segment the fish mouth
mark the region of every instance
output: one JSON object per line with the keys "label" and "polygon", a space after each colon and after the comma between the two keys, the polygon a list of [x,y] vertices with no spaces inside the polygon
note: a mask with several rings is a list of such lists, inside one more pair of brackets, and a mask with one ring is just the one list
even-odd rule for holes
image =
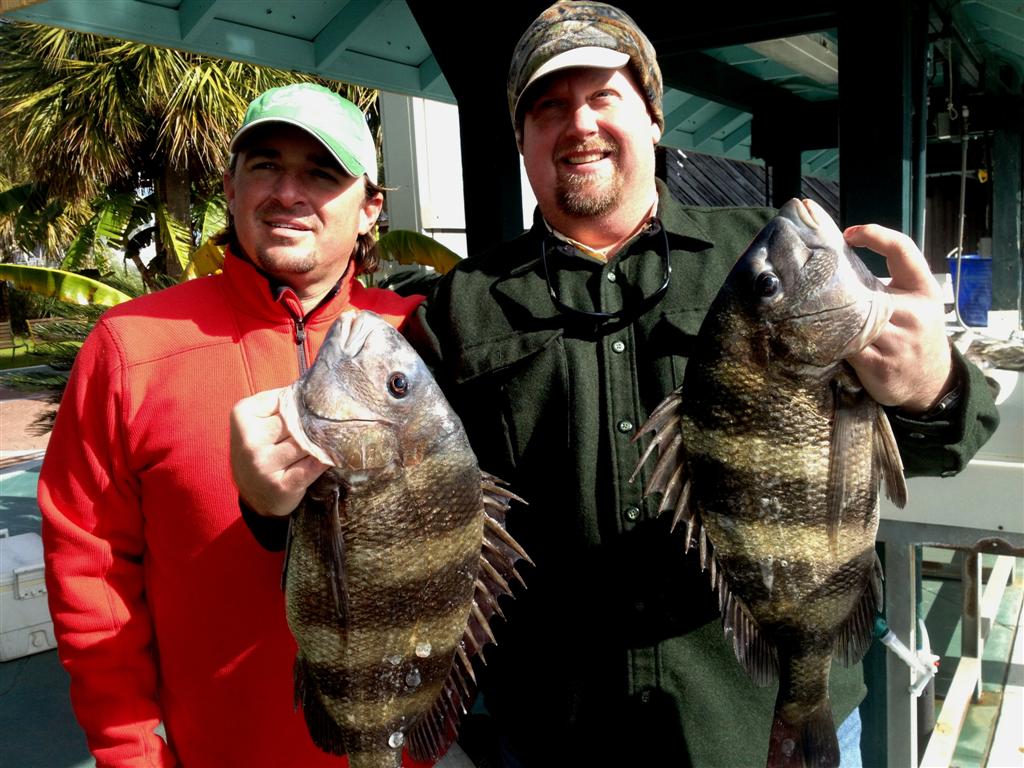
{"label": "fish mouth", "polygon": [[808,200],[804,199],[797,199],[794,208],[799,218],[807,225],[814,228],[817,228],[821,225],[815,217],[812,209],[808,204]]}
{"label": "fish mouth", "polygon": [[298,401],[301,396],[301,380],[281,391],[279,398],[279,412],[288,433],[300,447],[323,464],[336,467],[335,461],[319,446],[308,437],[302,425],[302,420],[298,407]]}
{"label": "fish mouth", "polygon": [[[834,230],[839,231],[837,227],[825,210],[812,200],[793,198],[783,205],[780,209],[778,215],[798,226],[803,226],[816,231]],[[817,217],[818,212],[822,213],[823,217]]]}
{"label": "fish mouth", "polygon": [[344,424],[356,427],[363,425],[381,425],[391,427],[395,424],[387,420],[375,419],[345,418],[336,418],[323,415],[314,411],[307,411],[311,416],[319,421],[337,424]]}
{"label": "fish mouth", "polygon": [[793,315],[788,318],[790,320],[801,320],[829,314],[835,312],[840,312],[856,305],[859,302],[853,301],[841,306],[827,307],[814,312],[810,312],[805,314]]}

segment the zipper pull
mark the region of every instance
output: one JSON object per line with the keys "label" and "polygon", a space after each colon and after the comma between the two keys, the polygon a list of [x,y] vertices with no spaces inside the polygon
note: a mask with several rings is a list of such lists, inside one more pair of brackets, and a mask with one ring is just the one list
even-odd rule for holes
{"label": "zipper pull", "polygon": [[295,336],[296,344],[301,346],[304,342],[305,336],[304,322],[302,318],[295,318]]}

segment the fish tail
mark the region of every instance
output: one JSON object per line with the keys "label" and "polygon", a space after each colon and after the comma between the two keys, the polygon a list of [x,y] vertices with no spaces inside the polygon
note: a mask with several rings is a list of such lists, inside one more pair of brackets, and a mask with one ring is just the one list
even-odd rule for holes
{"label": "fish tail", "polygon": [[838,768],[840,762],[839,747],[828,698],[821,705],[808,713],[804,713],[799,722],[792,722],[786,719],[781,703],[777,702],[772,725],[766,768]]}

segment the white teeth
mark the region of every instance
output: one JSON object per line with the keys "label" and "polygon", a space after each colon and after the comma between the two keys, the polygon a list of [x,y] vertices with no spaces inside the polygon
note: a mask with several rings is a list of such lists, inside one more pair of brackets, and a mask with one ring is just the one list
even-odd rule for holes
{"label": "white teeth", "polygon": [[566,158],[566,161],[572,164],[583,164],[600,160],[604,157],[603,153],[595,153],[588,155],[578,156]]}

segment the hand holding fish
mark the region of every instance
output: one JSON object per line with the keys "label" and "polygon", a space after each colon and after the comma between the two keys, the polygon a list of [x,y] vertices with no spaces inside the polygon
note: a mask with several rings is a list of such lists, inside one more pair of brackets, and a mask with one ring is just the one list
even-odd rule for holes
{"label": "hand holding fish", "polygon": [[233,476],[242,498],[256,513],[267,516],[287,516],[297,507],[310,484],[322,474],[326,466],[302,449],[287,430],[279,412],[280,389],[265,391],[239,401],[232,410],[230,456]]}
{"label": "hand holding fish", "polygon": [[939,287],[930,273],[927,262],[912,240],[903,233],[873,224],[848,227],[843,236],[851,246],[868,248],[885,257],[892,280],[889,286],[894,309],[889,321],[879,336],[863,350],[849,359],[863,385],[876,401],[885,405],[897,405],[910,412],[924,412],[952,389],[956,378],[944,325],[944,311]]}

